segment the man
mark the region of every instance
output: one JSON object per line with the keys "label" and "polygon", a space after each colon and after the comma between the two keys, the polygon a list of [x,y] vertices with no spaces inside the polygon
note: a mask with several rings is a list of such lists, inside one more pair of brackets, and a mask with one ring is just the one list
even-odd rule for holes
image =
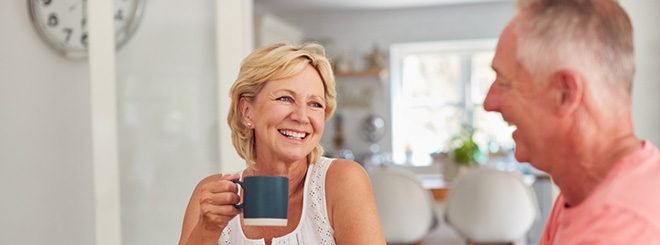
{"label": "man", "polygon": [[537,0],[517,2],[519,12],[509,23],[502,32],[492,64],[497,76],[484,102],[485,110],[500,112],[505,120],[516,127],[512,137],[516,143],[515,156],[518,161],[527,162],[551,175],[561,192],[555,203],[540,244],[660,244],[660,152],[651,142],[639,140],[634,134],[631,116],[631,92],[634,70],[632,27],[628,16],[618,3],[612,0]]}

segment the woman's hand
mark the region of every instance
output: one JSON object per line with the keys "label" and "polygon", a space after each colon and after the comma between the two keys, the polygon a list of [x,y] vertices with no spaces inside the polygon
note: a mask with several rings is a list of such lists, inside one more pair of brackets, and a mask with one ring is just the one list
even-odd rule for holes
{"label": "woman's hand", "polygon": [[218,175],[206,177],[198,184],[193,193],[189,202],[184,219],[181,236],[179,244],[216,244],[220,236],[222,231],[227,225],[240,211],[232,205],[239,203],[240,199],[237,193],[238,189],[237,184],[231,182],[240,178],[238,174],[230,175]]}
{"label": "woman's hand", "polygon": [[212,181],[205,184],[201,187],[199,200],[200,212],[200,218],[198,222],[200,224],[206,229],[210,231],[221,231],[225,228],[229,221],[235,217],[240,211],[232,205],[239,203],[240,199],[237,193],[238,189],[237,184],[230,181],[239,179],[238,173],[234,175],[224,175],[217,181]]}

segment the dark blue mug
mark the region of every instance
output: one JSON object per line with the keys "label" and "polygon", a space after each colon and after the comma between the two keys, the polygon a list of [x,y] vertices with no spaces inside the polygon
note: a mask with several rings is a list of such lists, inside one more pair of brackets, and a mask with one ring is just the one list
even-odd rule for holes
{"label": "dark blue mug", "polygon": [[236,180],[231,180],[235,183],[239,184],[243,189],[243,203],[233,205],[237,208],[243,208],[244,224],[248,226],[287,226],[288,196],[288,178],[279,176],[246,176],[242,181]]}

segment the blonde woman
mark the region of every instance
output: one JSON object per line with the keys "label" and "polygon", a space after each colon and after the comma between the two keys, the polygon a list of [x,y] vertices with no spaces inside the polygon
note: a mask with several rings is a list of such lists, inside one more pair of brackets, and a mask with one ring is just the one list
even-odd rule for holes
{"label": "blonde woman", "polygon": [[[369,179],[361,166],[351,160],[322,158],[323,150],[319,144],[324,128],[324,122],[332,116],[336,105],[336,97],[334,76],[322,46],[315,44],[296,46],[278,43],[259,48],[244,59],[238,78],[230,90],[232,101],[228,118],[234,147],[247,164],[247,168],[239,173],[230,175],[216,174],[203,179],[194,190],[184,217],[182,233],[179,244],[385,244]],[[234,180],[257,175],[285,176],[289,178],[288,223],[287,227],[244,226],[242,210],[233,207],[242,199]]]}

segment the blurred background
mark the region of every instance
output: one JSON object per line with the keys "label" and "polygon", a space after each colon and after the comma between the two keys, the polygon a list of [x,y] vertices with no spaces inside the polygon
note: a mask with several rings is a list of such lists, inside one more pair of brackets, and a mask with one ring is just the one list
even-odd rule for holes
{"label": "blurred background", "polygon": [[[119,172],[108,172],[110,190],[99,188],[93,140],[100,135],[92,130],[104,122],[92,121],[96,95],[91,91],[90,59],[102,60],[106,57],[71,59],[58,54],[40,37],[30,16],[28,1],[5,1],[0,11],[0,191],[0,244],[95,244],[102,231],[97,223],[103,215],[105,202],[118,204],[118,213],[110,213],[118,223],[119,232],[108,234],[126,244],[172,244],[178,241],[184,212],[190,195],[199,180],[213,173],[236,171],[245,165],[233,150],[226,125],[228,89],[237,73],[240,60],[255,47],[282,40],[294,42],[313,41],[323,44],[334,63],[337,78],[338,106],[335,116],[327,122],[322,142],[328,156],[354,159],[369,169],[384,165],[405,166],[423,174],[456,148],[452,140],[471,132],[482,153],[478,160],[483,164],[510,164],[511,148],[510,130],[497,114],[484,112],[481,104],[494,75],[489,68],[499,32],[516,12],[510,0],[329,1],[325,0],[278,0],[202,1],[146,0],[137,30],[114,54],[116,86],[116,118],[116,142],[105,142],[118,150],[112,164]],[[637,73],[633,90],[633,116],[638,136],[660,145],[659,83],[660,71],[660,0],[620,0],[632,19],[635,32]],[[99,199],[106,191],[119,194],[108,199]],[[51,1],[33,0],[36,5]]]}

